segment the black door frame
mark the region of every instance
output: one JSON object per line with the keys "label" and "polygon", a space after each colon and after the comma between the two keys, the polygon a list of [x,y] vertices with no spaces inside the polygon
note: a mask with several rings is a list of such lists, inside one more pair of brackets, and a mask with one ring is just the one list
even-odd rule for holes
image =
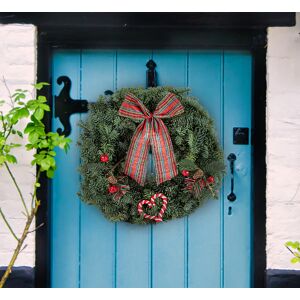
{"label": "black door frame", "polygon": [[[83,48],[115,48],[198,49],[231,49],[251,51],[253,58],[253,132],[252,136],[253,150],[253,208],[254,212],[253,223],[253,243],[253,287],[265,287],[266,254],[265,250],[266,242],[266,164],[265,160],[266,150],[266,47],[267,26],[295,26],[295,13],[289,13],[0,13],[0,23],[6,23],[19,22],[36,24],[38,29],[38,55],[37,78],[38,82],[44,81],[51,82],[51,62],[53,49],[62,48],[78,49]],[[48,203],[51,198],[51,181],[43,176],[41,180],[41,187],[38,191],[38,197],[43,200],[36,219],[37,226],[42,223],[46,224],[36,232],[36,252],[35,283],[36,287],[50,287],[50,213]],[[51,114],[45,114],[44,122],[47,130],[51,130]],[[51,87],[42,93],[47,96],[50,107],[52,103]]]}

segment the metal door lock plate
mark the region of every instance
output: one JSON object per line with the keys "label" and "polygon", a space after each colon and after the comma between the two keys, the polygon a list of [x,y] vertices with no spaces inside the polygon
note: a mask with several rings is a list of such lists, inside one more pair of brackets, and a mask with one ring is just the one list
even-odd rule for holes
{"label": "metal door lock plate", "polygon": [[246,145],[250,144],[249,143],[249,128],[238,127],[234,127],[233,130],[233,144]]}

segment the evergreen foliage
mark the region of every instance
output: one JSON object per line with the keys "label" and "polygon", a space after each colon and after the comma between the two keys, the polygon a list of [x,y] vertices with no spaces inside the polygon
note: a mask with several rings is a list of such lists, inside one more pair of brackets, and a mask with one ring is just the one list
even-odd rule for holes
{"label": "evergreen foliage", "polygon": [[[122,88],[110,96],[100,96],[98,101],[90,104],[88,118],[80,124],[82,131],[78,142],[81,149],[81,161],[80,172],[82,176],[81,190],[79,194],[82,200],[89,204],[96,205],[110,221],[123,221],[142,224],[151,222],[138,214],[137,209],[138,202],[144,199],[148,199],[156,193],[162,193],[168,197],[168,207],[163,217],[163,221],[185,216],[191,213],[207,199],[212,197],[212,188],[204,188],[196,195],[185,189],[186,185],[180,171],[186,169],[193,171],[198,168],[202,169],[206,177],[213,176],[215,180],[213,187],[214,194],[219,189],[224,171],[224,164],[223,153],[214,129],[213,121],[197,99],[188,95],[188,90],[168,87],[145,88]],[[116,201],[108,191],[108,177],[112,175],[116,177],[121,176],[127,151],[129,147],[134,131],[139,123],[127,118],[119,117],[118,111],[128,91],[140,99],[151,112],[155,111],[156,106],[167,93],[171,92],[177,95],[185,110],[183,114],[172,118],[163,120],[169,131],[173,145],[179,171],[178,176],[157,186],[155,180],[155,171],[151,172],[151,167],[148,167],[147,180],[144,188],[130,178],[126,176],[122,184],[129,185],[131,189],[123,196]],[[152,208],[144,207],[144,212],[154,216],[161,209],[161,203],[158,199],[158,205]],[[98,158],[103,154],[108,154],[110,161],[106,163],[101,163]]]}

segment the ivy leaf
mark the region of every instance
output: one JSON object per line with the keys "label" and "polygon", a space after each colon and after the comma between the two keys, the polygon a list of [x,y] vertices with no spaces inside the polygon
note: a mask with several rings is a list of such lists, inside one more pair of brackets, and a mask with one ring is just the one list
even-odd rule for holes
{"label": "ivy leaf", "polygon": [[18,136],[22,138],[23,138],[23,135],[21,131],[17,131]]}
{"label": "ivy leaf", "polygon": [[30,144],[26,144],[25,146],[27,151],[32,150],[34,147],[34,145]]}
{"label": "ivy leaf", "polygon": [[15,156],[8,154],[6,154],[6,160],[10,163],[17,163],[17,160]]}
{"label": "ivy leaf", "polygon": [[41,120],[43,118],[44,114],[44,110],[42,108],[38,107],[35,111],[33,115],[34,115],[34,116],[37,120]]}
{"label": "ivy leaf", "polygon": [[45,111],[50,111],[50,109],[49,105],[45,104],[39,104],[39,107]]}
{"label": "ivy leaf", "polygon": [[43,126],[35,126],[34,128],[35,132],[39,134],[40,136],[44,136],[45,134],[45,130]]}
{"label": "ivy leaf", "polygon": [[291,263],[295,264],[296,263],[300,262],[300,258],[296,257],[294,257],[291,259]]}
{"label": "ivy leaf", "polygon": [[285,243],[286,248],[287,247],[290,247],[294,249],[297,249],[299,246],[299,242],[295,242],[289,241]]}
{"label": "ivy leaf", "polygon": [[6,156],[0,155],[0,164],[3,164],[6,160]]}
{"label": "ivy leaf", "polygon": [[[66,153],[69,151],[70,147],[69,142],[67,142],[64,147],[65,154]],[[71,143],[71,140],[70,141]]]}
{"label": "ivy leaf", "polygon": [[39,148],[47,148],[49,145],[48,141],[46,140],[42,140],[39,144]]}
{"label": "ivy leaf", "polygon": [[12,97],[14,97],[16,102],[17,102],[22,99],[25,99],[26,97],[26,96],[23,92],[19,92],[12,95]]}
{"label": "ivy leaf", "polygon": [[46,174],[48,178],[53,178],[54,176],[54,169],[51,168],[47,170]]}
{"label": "ivy leaf", "polygon": [[29,122],[31,123],[28,123],[24,130],[24,133],[27,134],[34,130],[35,124],[33,122]]}
{"label": "ivy leaf", "polygon": [[42,169],[44,170],[48,170],[50,168],[51,164],[49,160],[48,159],[45,159],[41,160],[40,164]]}
{"label": "ivy leaf", "polygon": [[37,142],[39,138],[39,134],[38,133],[33,131],[33,132],[30,133],[28,137],[29,141],[31,144],[35,144]]}
{"label": "ivy leaf", "polygon": [[37,83],[33,85],[37,90],[41,90],[44,86],[49,86],[50,84],[46,82],[40,82],[38,83]]}
{"label": "ivy leaf", "polygon": [[38,107],[38,103],[37,100],[29,100],[28,102],[27,100],[26,107],[30,110],[34,110]]}
{"label": "ivy leaf", "polygon": [[44,126],[44,124],[33,115],[35,114],[31,115],[30,120],[31,118],[31,120],[35,125],[36,126]]}
{"label": "ivy leaf", "polygon": [[63,149],[65,149],[63,150],[67,153],[70,148],[70,144],[72,140],[69,138],[63,138],[63,140],[60,144],[59,147]]}
{"label": "ivy leaf", "polygon": [[11,121],[14,125],[15,124],[22,118],[25,118],[29,116],[29,112],[27,108],[22,108],[15,110],[15,111],[11,119]]}
{"label": "ivy leaf", "polygon": [[51,156],[48,155],[47,158],[46,158],[49,163],[51,167],[55,167],[56,166],[55,159]]}
{"label": "ivy leaf", "polygon": [[10,146],[9,144],[10,148],[15,148],[20,147],[23,145],[15,143],[10,143]]}

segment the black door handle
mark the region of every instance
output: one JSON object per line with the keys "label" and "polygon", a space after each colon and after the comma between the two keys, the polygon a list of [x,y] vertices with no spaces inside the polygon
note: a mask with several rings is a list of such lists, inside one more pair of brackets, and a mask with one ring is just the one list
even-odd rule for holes
{"label": "black door handle", "polygon": [[230,153],[228,157],[227,158],[230,163],[231,182],[231,191],[229,195],[227,197],[228,200],[233,202],[234,201],[236,200],[236,196],[234,192],[234,163],[236,159],[236,155],[234,153]]}

